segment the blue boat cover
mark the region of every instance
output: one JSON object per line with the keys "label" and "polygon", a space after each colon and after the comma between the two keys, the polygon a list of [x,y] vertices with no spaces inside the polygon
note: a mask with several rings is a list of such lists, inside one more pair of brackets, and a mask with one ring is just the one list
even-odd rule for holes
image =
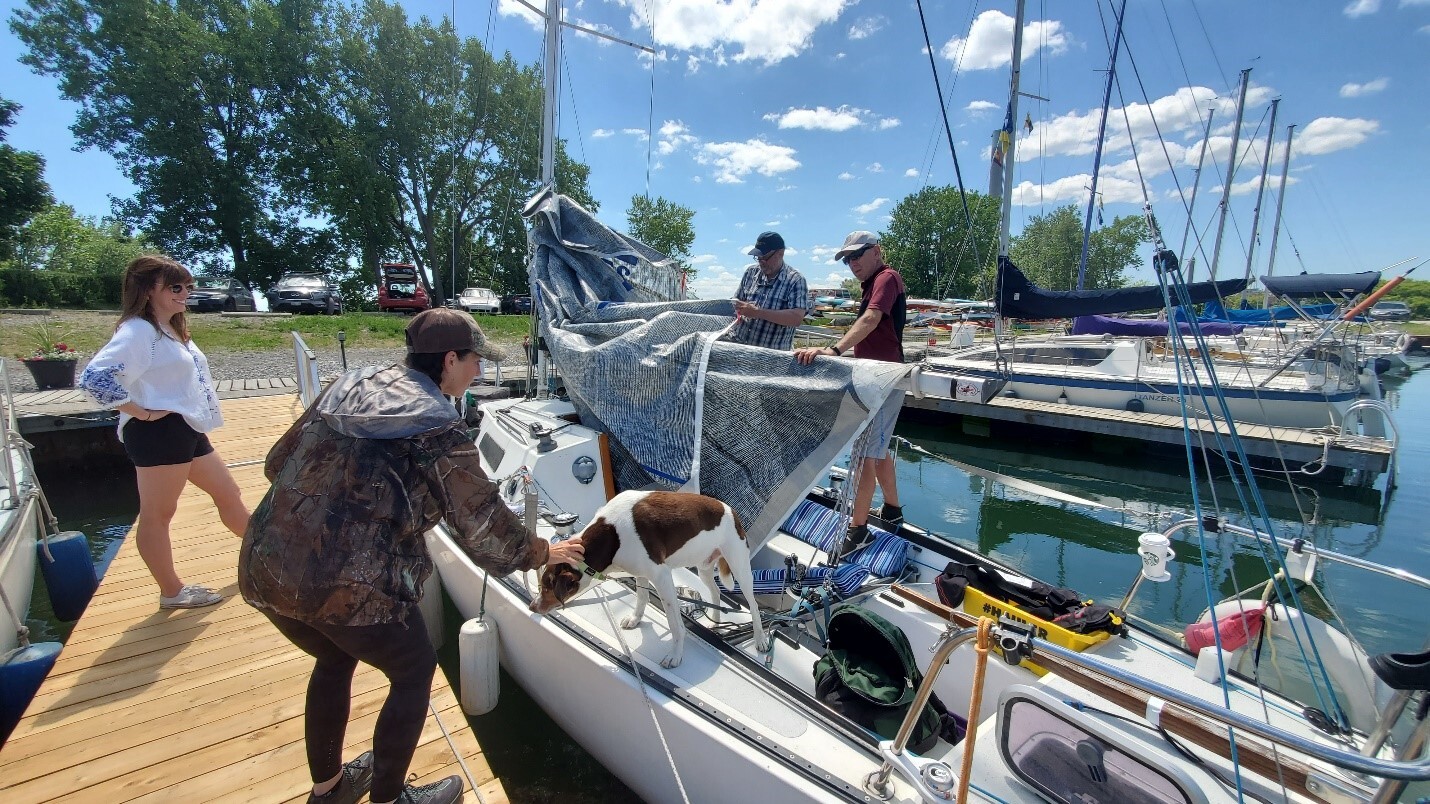
{"label": "blue boat cover", "polygon": [[[1169,326],[1166,320],[1148,320],[1101,316],[1079,316],[1073,320],[1072,335],[1087,335],[1105,334],[1150,337],[1164,337],[1168,335]],[[1199,320],[1202,335],[1237,335],[1244,329],[1244,325],[1224,322]],[[1184,319],[1177,323],[1180,334],[1191,334],[1190,325]]]}
{"label": "blue boat cover", "polygon": [[[1001,315],[1010,318],[1037,319],[1060,318],[1117,313],[1162,308],[1166,306],[1161,286],[1153,286],[1081,291],[1054,291],[1038,288],[1007,257],[1000,257],[995,302]],[[1231,279],[1218,282],[1193,283],[1187,286],[1193,305],[1239,292],[1248,285],[1245,279]]]}
{"label": "blue boat cover", "polygon": [[1338,296],[1347,299],[1373,291],[1381,278],[1380,272],[1370,271],[1350,274],[1305,274],[1286,276],[1265,276],[1260,279],[1262,284],[1270,293],[1289,298],[1311,298],[1325,296]]}
{"label": "blue boat cover", "polygon": [[[1267,309],[1225,309],[1219,301],[1213,301],[1206,304],[1198,320],[1204,322],[1231,322],[1246,325],[1267,325],[1282,321],[1298,320],[1303,317],[1295,308],[1288,306],[1279,306]],[[1338,305],[1334,303],[1304,305],[1300,308],[1312,319],[1327,320],[1338,317]],[[1178,314],[1179,320],[1184,318],[1179,309]]]}

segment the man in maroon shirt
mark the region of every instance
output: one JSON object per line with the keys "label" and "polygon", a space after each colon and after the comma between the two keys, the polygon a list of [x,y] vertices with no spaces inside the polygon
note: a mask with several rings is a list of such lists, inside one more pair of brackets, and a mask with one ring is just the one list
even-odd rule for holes
{"label": "man in maroon shirt", "polygon": [[[793,353],[801,364],[810,364],[816,356],[839,356],[851,350],[854,357],[903,363],[902,335],[906,319],[906,295],[904,281],[899,273],[884,262],[878,236],[869,231],[854,231],[846,239],[834,258],[847,265],[862,287],[860,315],[834,346],[798,349]],[[887,450],[903,399],[903,392],[896,389],[877,413],[855,445],[852,457],[858,464],[854,504],[848,532],[841,554],[847,554],[872,542],[867,523],[876,481],[883,494],[884,503],[879,516],[896,527],[904,521],[896,484],[895,462]]]}

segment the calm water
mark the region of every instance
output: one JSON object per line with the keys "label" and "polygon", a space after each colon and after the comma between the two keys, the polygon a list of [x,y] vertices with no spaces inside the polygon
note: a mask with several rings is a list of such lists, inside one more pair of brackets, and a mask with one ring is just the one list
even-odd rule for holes
{"label": "calm water", "polygon": [[[1140,567],[1134,549],[1139,532],[1164,528],[1175,512],[1190,512],[1192,503],[1185,456],[1175,452],[1154,457],[1130,457],[1114,444],[1072,447],[1041,438],[1017,442],[964,435],[944,426],[900,425],[899,434],[934,453],[1096,500],[1119,510],[1099,511],[1069,504],[1052,504],[907,450],[900,451],[899,483],[908,519],[1041,578],[1105,602],[1119,601]],[[1261,475],[1258,484],[1279,535],[1304,537],[1322,546],[1430,577],[1430,543],[1423,526],[1430,518],[1430,415],[1430,371],[1385,383],[1401,439],[1397,487],[1390,492],[1313,484],[1306,477]],[[565,736],[504,672],[500,706],[492,713],[472,721],[493,768],[517,804],[556,802],[630,802],[636,797]],[[1430,630],[1430,595],[1378,582],[1357,570],[1325,569],[1321,584],[1332,605],[1361,636],[1369,652],[1419,650]],[[138,506],[131,476],[120,475],[67,488],[56,479],[42,477],[64,529],[81,529],[95,538],[94,554],[103,555],[112,541],[123,538]],[[1200,546],[1186,541],[1174,545],[1180,557],[1169,583],[1145,585],[1133,605],[1134,612],[1156,619],[1192,620],[1207,606],[1202,573],[1194,564]],[[1214,543],[1208,546],[1212,582],[1222,595],[1266,577],[1259,559],[1243,556],[1229,561]],[[1204,506],[1213,498],[1235,501],[1235,491],[1222,469],[1200,487]],[[39,618],[30,626],[46,638],[63,638],[69,626]],[[442,652],[443,667],[456,675],[455,639]],[[458,614],[448,605],[449,633],[456,633]],[[41,594],[34,605],[37,617],[48,613]]]}

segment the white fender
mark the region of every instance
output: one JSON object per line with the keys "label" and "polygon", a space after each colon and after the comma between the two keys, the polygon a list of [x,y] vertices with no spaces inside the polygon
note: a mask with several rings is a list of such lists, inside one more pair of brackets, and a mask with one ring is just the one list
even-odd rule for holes
{"label": "white fender", "polygon": [[[1272,602],[1267,608],[1264,626],[1268,637],[1274,644],[1262,648],[1260,676],[1263,682],[1308,705],[1318,705],[1318,699],[1310,685],[1297,639],[1310,656],[1310,647],[1307,643],[1308,632],[1326,672],[1335,688],[1338,700],[1354,728],[1367,732],[1374,728],[1379,716],[1379,708],[1389,699],[1389,692],[1369,668],[1367,655],[1361,647],[1342,632],[1319,618]],[[1252,646],[1248,645],[1232,654],[1228,667],[1248,677],[1254,669],[1255,653]],[[1223,617],[1260,604],[1251,600],[1233,600],[1218,604],[1214,610],[1217,617]],[[1209,622],[1211,613],[1204,613],[1198,622]],[[1318,683],[1322,681],[1312,659],[1312,668]]]}
{"label": "white fender", "polygon": [[460,681],[460,702],[464,712],[472,716],[484,714],[494,709],[498,705],[500,680],[499,668],[500,652],[499,633],[495,621],[488,619],[470,619],[463,624],[459,633]]}

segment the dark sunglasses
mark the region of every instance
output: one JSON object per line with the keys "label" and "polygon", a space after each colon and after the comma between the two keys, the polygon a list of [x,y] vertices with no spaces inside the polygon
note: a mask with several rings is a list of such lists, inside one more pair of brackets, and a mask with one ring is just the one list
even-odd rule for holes
{"label": "dark sunglasses", "polygon": [[180,294],[186,291],[191,292],[195,290],[196,285],[193,283],[175,283],[167,286],[167,289],[174,294]]}
{"label": "dark sunglasses", "polygon": [[871,245],[867,245],[854,252],[845,256],[841,261],[843,264],[848,265],[853,261],[859,259],[874,246]]}
{"label": "dark sunglasses", "polygon": [[757,255],[757,260],[761,262],[767,261],[773,257],[779,250],[772,250],[761,255]]}

